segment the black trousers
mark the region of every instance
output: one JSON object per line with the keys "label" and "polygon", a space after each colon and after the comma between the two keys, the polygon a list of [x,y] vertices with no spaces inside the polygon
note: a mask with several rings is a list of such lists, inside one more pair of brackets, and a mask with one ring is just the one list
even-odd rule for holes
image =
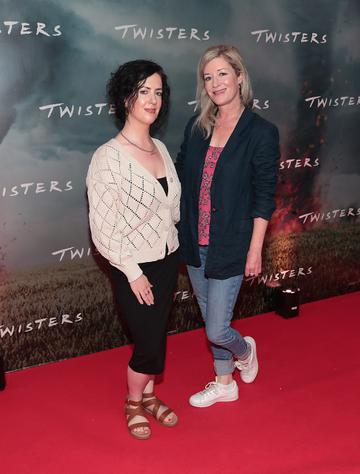
{"label": "black trousers", "polygon": [[125,275],[113,266],[112,270],[116,295],[116,300],[134,343],[134,350],[128,366],[136,372],[148,374],[160,374],[164,370],[166,346],[166,333],[168,320],[173,301],[173,297],[177,282],[179,256],[177,251],[165,256],[163,260],[140,264],[141,269],[153,286],[154,305],[150,306],[145,304],[141,305],[132,291]]}

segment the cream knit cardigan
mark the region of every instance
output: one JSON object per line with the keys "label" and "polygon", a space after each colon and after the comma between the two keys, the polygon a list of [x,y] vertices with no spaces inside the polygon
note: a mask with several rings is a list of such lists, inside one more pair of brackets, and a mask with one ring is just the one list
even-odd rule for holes
{"label": "cream knit cardigan", "polygon": [[129,282],[135,281],[143,272],[138,264],[144,262],[155,261],[164,258],[167,244],[169,253],[175,252],[179,245],[175,224],[179,221],[180,215],[179,205],[181,189],[173,162],[164,144],[157,139],[153,140],[164,162],[168,186],[168,193],[167,197],[159,181],[129,154],[126,147],[122,145],[115,139],[111,139],[95,151],[90,164],[86,180],[88,193],[89,209],[89,220],[92,239],[99,253],[103,256],[115,267],[122,271],[126,275]]}

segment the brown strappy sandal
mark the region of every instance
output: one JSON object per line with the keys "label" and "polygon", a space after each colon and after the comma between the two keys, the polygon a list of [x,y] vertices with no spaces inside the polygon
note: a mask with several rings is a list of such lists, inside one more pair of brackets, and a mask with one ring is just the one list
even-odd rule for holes
{"label": "brown strappy sandal", "polygon": [[[143,406],[141,401],[127,400],[125,404],[125,412],[129,433],[137,439],[143,440],[148,439],[151,435],[151,431],[150,426],[148,421],[133,423],[130,422],[137,416],[141,416],[146,418]],[[137,428],[148,428],[150,432],[143,432],[133,431]]]}
{"label": "brown strappy sandal", "polygon": [[[160,423],[164,426],[171,427],[175,426],[178,422],[178,418],[174,411],[166,405],[160,400],[156,397],[154,392],[149,393],[143,393],[143,398],[142,405],[146,412],[150,414]],[[165,419],[173,412],[173,417],[171,421],[165,421]],[[160,409],[162,407],[166,409],[160,413]]]}

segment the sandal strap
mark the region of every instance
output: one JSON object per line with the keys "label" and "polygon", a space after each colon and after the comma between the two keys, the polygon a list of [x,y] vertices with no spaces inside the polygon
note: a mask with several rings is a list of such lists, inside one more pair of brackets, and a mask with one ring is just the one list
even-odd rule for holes
{"label": "sandal strap", "polygon": [[[153,392],[151,399],[145,401],[144,400],[142,404],[145,409],[148,409],[157,420],[162,423],[169,414],[173,413],[173,410],[166,405],[166,404],[156,397],[154,393]],[[159,415],[159,411],[162,406],[166,409]],[[145,394],[148,395],[146,398],[150,398],[149,394]]]}
{"label": "sandal strap", "polygon": [[128,399],[127,399],[125,403],[127,405],[136,406],[140,406],[142,405],[142,401],[136,401]]}
{"label": "sandal strap", "polygon": [[169,408],[163,412],[158,419],[159,422],[163,423],[166,417],[172,413],[173,413],[173,410],[170,408]]}
{"label": "sandal strap", "polygon": [[[133,426],[137,423],[133,424],[130,424],[131,420],[138,416],[146,417],[143,407],[141,406],[141,402],[136,402],[129,400],[128,400],[125,405],[125,413],[127,417],[127,422],[128,426]],[[147,423],[148,426],[150,424],[146,421],[140,423]]]}
{"label": "sandal strap", "polygon": [[157,417],[160,407],[161,409],[161,405],[166,406],[158,398],[154,396],[154,397],[148,400],[143,402],[143,407],[151,412],[156,419],[158,419],[158,415]]}

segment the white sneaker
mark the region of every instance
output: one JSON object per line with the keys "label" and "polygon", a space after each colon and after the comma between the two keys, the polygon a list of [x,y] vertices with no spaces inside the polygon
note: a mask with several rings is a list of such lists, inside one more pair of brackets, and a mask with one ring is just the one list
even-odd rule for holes
{"label": "white sneaker", "polygon": [[193,395],[189,398],[189,402],[191,406],[198,407],[208,407],[218,402],[228,402],[237,400],[239,396],[237,383],[233,380],[232,384],[226,385],[221,384],[216,381],[209,382],[205,387],[205,389]]}
{"label": "white sneaker", "polygon": [[256,351],[256,344],[254,339],[249,336],[245,336],[244,338],[250,346],[251,350],[250,354],[246,360],[242,361],[238,359],[234,361],[234,366],[240,370],[240,377],[244,383],[250,383],[254,381],[257,375],[258,371],[258,363]]}

